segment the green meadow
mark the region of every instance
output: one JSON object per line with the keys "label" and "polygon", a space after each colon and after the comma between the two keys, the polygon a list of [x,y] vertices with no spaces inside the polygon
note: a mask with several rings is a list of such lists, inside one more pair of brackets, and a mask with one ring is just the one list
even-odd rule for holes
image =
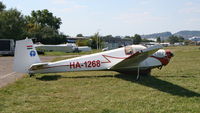
{"label": "green meadow", "polygon": [[101,50],[99,50],[93,49],[92,51],[82,52],[66,53],[64,52],[45,52],[44,56],[62,56],[65,55],[63,56],[68,55],[84,55],[91,54],[99,52],[101,52]]}
{"label": "green meadow", "polygon": [[174,47],[164,48],[172,50],[175,55],[167,66],[162,68],[162,70],[156,69],[152,70],[151,76],[142,76],[139,81],[136,81],[136,75],[126,75],[110,71],[96,71],[74,72],[50,74],[38,74],[31,78],[26,75],[25,77],[12,84],[0,89],[0,112],[5,113],[175,113],[200,113],[200,50],[198,46],[184,46],[180,47]]}

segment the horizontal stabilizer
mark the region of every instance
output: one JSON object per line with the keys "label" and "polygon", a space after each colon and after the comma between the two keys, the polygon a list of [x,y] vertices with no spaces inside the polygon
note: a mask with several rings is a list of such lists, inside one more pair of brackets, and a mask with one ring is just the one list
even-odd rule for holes
{"label": "horizontal stabilizer", "polygon": [[44,62],[46,63],[38,63],[31,65],[29,71],[37,70],[42,69],[46,66],[48,66],[48,62]]}

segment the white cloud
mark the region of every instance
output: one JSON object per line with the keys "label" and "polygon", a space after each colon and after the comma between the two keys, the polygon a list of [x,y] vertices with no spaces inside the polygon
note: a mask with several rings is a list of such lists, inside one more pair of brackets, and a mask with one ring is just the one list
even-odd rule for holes
{"label": "white cloud", "polygon": [[198,13],[199,15],[200,11],[200,7],[189,7],[185,8],[179,11],[182,13],[191,14]]}
{"label": "white cloud", "polygon": [[87,8],[87,6],[85,5],[79,5],[77,4],[73,6],[74,8],[79,9]]}
{"label": "white cloud", "polygon": [[190,18],[184,21],[187,21],[185,23],[189,25],[191,24],[194,25],[198,25],[199,27],[200,23],[200,19],[198,18]]}
{"label": "white cloud", "polygon": [[151,2],[148,0],[140,0],[140,2],[139,3],[143,5],[149,4]]}
{"label": "white cloud", "polygon": [[72,2],[68,0],[67,0],[52,0],[50,1],[54,4],[68,4]]}
{"label": "white cloud", "polygon": [[56,5],[55,6],[53,9],[54,11],[62,13],[71,12],[84,9],[88,7],[85,5],[81,5],[72,0],[52,0],[52,4]]}
{"label": "white cloud", "polygon": [[186,2],[185,5],[186,6],[193,6],[194,4],[194,2],[188,1],[190,2]]}
{"label": "white cloud", "polygon": [[160,21],[164,20],[164,18],[156,16],[151,15],[149,12],[144,12],[140,13],[127,13],[121,14],[121,15],[117,17],[117,19],[125,23],[130,24],[142,24],[151,22]]}
{"label": "white cloud", "polygon": [[79,10],[86,8],[87,8],[87,6],[81,5],[74,5],[72,6],[63,8],[59,8],[55,9],[57,11],[62,13],[66,12],[64,13],[68,12],[71,12]]}
{"label": "white cloud", "polygon": [[180,10],[179,9],[179,13],[188,14],[200,14],[200,4],[198,3],[190,2],[186,2],[184,6],[186,6]]}

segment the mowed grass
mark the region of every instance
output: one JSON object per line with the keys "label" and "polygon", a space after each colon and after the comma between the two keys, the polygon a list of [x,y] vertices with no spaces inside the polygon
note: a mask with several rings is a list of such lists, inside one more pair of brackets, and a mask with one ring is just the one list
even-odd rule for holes
{"label": "mowed grass", "polygon": [[108,71],[97,71],[75,72],[51,74],[39,74],[34,77],[26,77],[4,88],[0,89],[0,112],[5,113],[77,113],[147,113],[200,113],[200,51],[198,46],[184,46],[182,47],[174,47],[166,48],[172,50],[175,55],[169,64],[161,70],[157,69],[154,69],[151,76],[143,77],[137,82],[135,75],[123,75],[116,72]]}

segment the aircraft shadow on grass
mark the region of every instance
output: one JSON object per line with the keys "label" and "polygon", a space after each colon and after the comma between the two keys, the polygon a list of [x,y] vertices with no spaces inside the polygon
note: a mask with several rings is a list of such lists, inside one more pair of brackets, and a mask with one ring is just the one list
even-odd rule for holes
{"label": "aircraft shadow on grass", "polygon": [[[116,75],[117,78],[121,78],[121,79],[125,80],[139,84],[153,88],[163,92],[168,93],[172,95],[175,95],[185,97],[200,97],[200,94],[190,90],[182,87],[178,85],[171,83],[170,82],[159,79],[154,76],[149,76],[141,77],[139,81],[138,80],[137,81],[135,76],[125,75],[120,74]],[[172,77],[171,75],[170,77]],[[184,75],[183,77],[185,77]]]}
{"label": "aircraft shadow on grass", "polygon": [[70,76],[70,77],[59,75],[46,75],[41,77],[39,78],[40,77],[35,78],[42,81],[52,81],[57,80],[63,78],[68,78],[71,79],[69,78],[74,79],[87,78],[98,78],[111,77],[116,77],[112,75],[108,75],[96,76]]}
{"label": "aircraft shadow on grass", "polygon": [[[154,76],[144,76],[139,79],[141,80],[136,80],[136,76],[121,74],[117,74],[113,76],[114,75],[93,76],[74,76],[69,77],[58,75],[49,75],[43,76],[39,78],[36,78],[36,79],[44,81],[50,81],[57,80],[63,78],[73,79],[90,78],[96,78],[113,77],[119,78],[121,79],[135,83],[146,86],[156,89],[163,92],[168,93],[172,95],[180,96],[185,97],[200,97],[200,94],[190,90],[177,85],[157,78]],[[184,76],[183,76],[184,78],[186,77]],[[175,77],[174,75],[173,77]]]}

